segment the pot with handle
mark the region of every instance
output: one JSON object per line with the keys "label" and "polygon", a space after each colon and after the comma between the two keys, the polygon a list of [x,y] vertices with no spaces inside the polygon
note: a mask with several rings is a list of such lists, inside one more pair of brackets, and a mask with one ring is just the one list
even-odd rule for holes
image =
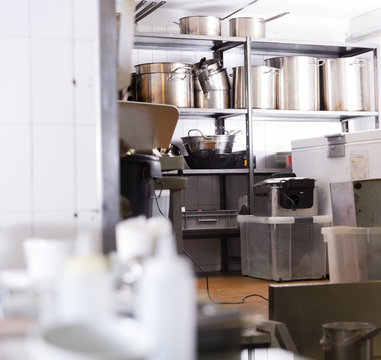
{"label": "pot with handle", "polygon": [[[237,131],[233,133],[227,132],[223,135],[204,135],[200,130],[196,129],[192,129],[188,131],[188,137],[182,137],[181,139],[189,155],[205,150],[210,150],[217,154],[227,153],[231,153],[234,141],[237,134],[242,131]],[[197,132],[201,135],[195,136],[191,136],[190,133],[192,132]]]}
{"label": "pot with handle", "polygon": [[[251,89],[252,107],[260,109],[276,109],[276,94],[279,69],[274,67],[264,66],[251,66]],[[233,102],[234,108],[246,108],[246,66],[240,66],[233,68]]]}
{"label": "pot with handle", "polygon": [[158,104],[168,104],[180,107],[193,107],[194,103],[192,64],[164,62],[166,63],[149,63],[136,65],[136,93],[138,101],[147,102]]}
{"label": "pot with handle", "polygon": [[336,111],[370,111],[370,88],[368,63],[367,59],[361,58],[351,58],[337,58],[327,59],[322,68],[322,92],[323,106],[325,110]]}
{"label": "pot with handle", "polygon": [[307,111],[320,110],[320,92],[319,67],[323,65],[325,61],[319,58],[307,56],[286,56],[266,59],[265,64],[272,67],[279,68],[279,78],[277,92],[277,108],[283,110],[298,110]]}
{"label": "pot with handle", "polygon": [[221,21],[225,20],[248,6],[253,4],[259,0],[254,0],[237,10],[222,18],[215,16],[193,16],[183,17],[179,19],[179,23],[175,22],[174,23],[180,26],[180,33],[183,34],[199,35],[216,36],[221,36]]}
{"label": "pot with handle", "polygon": [[274,20],[289,14],[289,12],[285,12],[267,19],[262,18],[250,17],[240,17],[234,18],[229,20],[229,35],[235,37],[242,37],[263,38],[266,36],[265,27],[266,23]]}
{"label": "pot with handle", "polygon": [[195,107],[202,108],[210,108],[221,109],[230,108],[230,84],[226,69],[222,67],[220,61],[215,59],[206,60],[205,58],[202,58],[199,63],[194,64],[194,79]]}

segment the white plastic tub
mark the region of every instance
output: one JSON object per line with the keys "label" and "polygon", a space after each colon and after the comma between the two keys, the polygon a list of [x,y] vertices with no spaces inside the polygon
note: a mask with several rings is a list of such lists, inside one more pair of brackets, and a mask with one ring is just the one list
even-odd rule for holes
{"label": "white plastic tub", "polygon": [[332,216],[296,217],[264,217],[249,215],[238,215],[238,221],[240,225],[242,274],[265,279],[280,281],[285,281],[307,279],[320,279],[326,277],[326,247],[321,232],[321,227],[331,225]]}
{"label": "white plastic tub", "polygon": [[371,280],[381,280],[381,227],[353,227],[337,226],[333,227],[322,228],[322,233],[327,244],[328,248],[328,261],[330,277],[331,282],[353,282]]}

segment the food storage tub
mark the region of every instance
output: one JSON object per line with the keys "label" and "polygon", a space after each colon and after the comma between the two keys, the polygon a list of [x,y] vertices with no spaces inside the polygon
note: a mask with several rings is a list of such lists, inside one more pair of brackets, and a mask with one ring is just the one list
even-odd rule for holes
{"label": "food storage tub", "polygon": [[331,226],[332,216],[294,217],[262,217],[250,215],[239,215],[237,219],[240,225],[241,251],[241,263],[243,275],[278,281],[284,281],[306,279],[322,279],[326,277],[326,247],[321,232],[322,227]]}
{"label": "food storage tub", "polygon": [[337,226],[333,227],[322,228],[322,233],[327,244],[328,248],[328,261],[330,277],[331,282],[351,282],[371,280],[381,280],[381,227],[353,227]]}
{"label": "food storage tub", "polygon": [[238,228],[237,217],[237,210],[218,210],[216,211],[187,211],[182,214],[182,226],[183,230],[187,230],[192,229],[192,230],[203,229],[223,229]]}

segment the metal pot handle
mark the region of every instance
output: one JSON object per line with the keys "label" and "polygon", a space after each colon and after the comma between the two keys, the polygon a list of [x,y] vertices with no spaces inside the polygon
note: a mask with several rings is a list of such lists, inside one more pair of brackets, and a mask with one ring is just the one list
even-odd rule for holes
{"label": "metal pot handle", "polygon": [[242,10],[248,6],[253,4],[259,0],[254,0],[240,8],[241,9],[236,10],[228,15],[222,18],[221,17],[221,21],[222,21],[230,17],[238,12]]}
{"label": "metal pot handle", "polygon": [[[168,80],[173,80],[173,76],[178,74],[175,73],[179,70],[184,69],[188,69],[193,70],[193,68],[189,66],[180,66],[182,67],[178,67],[172,70],[171,70],[170,74],[171,72],[170,78],[169,76]],[[185,75],[179,80],[184,80],[186,77],[186,73]]]}
{"label": "metal pot handle", "polygon": [[277,74],[282,70],[278,68],[274,68],[263,72],[263,74],[269,74],[267,73]]}
{"label": "metal pot handle", "polygon": [[319,59],[315,62],[309,63],[310,66],[315,66],[319,67],[324,65],[326,63],[326,59]]}
{"label": "metal pot handle", "polygon": [[274,16],[264,20],[264,23],[266,23],[274,20],[284,16],[290,13],[291,12],[285,12],[283,13],[282,13],[278,15]]}
{"label": "metal pot handle", "polygon": [[364,66],[365,60],[363,59],[356,59],[353,61],[355,62],[348,64],[352,66],[353,65],[355,65]]}
{"label": "metal pot handle", "polygon": [[230,135],[236,135],[243,132],[241,131],[243,130],[230,130],[232,131],[228,131],[227,134]]}
{"label": "metal pot handle", "polygon": [[190,133],[193,131],[199,132],[204,138],[206,136],[200,131],[202,130],[196,129],[192,129],[188,131],[188,136],[190,136]]}
{"label": "metal pot handle", "polygon": [[173,21],[173,23],[179,26],[180,26],[180,23],[175,21]]}

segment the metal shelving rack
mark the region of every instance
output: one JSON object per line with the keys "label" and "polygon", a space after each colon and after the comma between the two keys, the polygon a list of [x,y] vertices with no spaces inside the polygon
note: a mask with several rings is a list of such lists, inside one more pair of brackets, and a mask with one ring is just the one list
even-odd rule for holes
{"label": "metal shelving rack", "polygon": [[[185,50],[204,50],[213,51],[221,58],[224,51],[237,48],[243,48],[246,69],[251,67],[251,55],[255,54],[272,56],[307,55],[327,58],[344,57],[349,57],[372,52],[374,68],[374,103],[375,111],[308,111],[286,110],[272,110],[252,109],[251,100],[250,72],[247,70],[246,86],[248,90],[246,96],[247,109],[211,109],[189,108],[179,108],[181,118],[185,119],[193,117],[207,117],[216,119],[216,126],[224,127],[224,119],[235,116],[245,116],[246,122],[246,145],[248,164],[248,169],[198,170],[185,170],[184,173],[188,175],[219,174],[249,174],[248,188],[250,210],[253,208],[254,194],[253,195],[254,174],[262,171],[258,169],[254,169],[253,164],[252,122],[260,120],[281,121],[341,122],[344,132],[348,129],[347,124],[348,120],[370,117],[375,117],[375,127],[379,128],[378,95],[378,79],[377,58],[380,46],[367,44],[307,42],[284,40],[240,38],[236,37],[218,37],[172,34],[137,33],[134,39],[134,47],[138,49]],[[265,173],[271,169],[263,169]]]}

